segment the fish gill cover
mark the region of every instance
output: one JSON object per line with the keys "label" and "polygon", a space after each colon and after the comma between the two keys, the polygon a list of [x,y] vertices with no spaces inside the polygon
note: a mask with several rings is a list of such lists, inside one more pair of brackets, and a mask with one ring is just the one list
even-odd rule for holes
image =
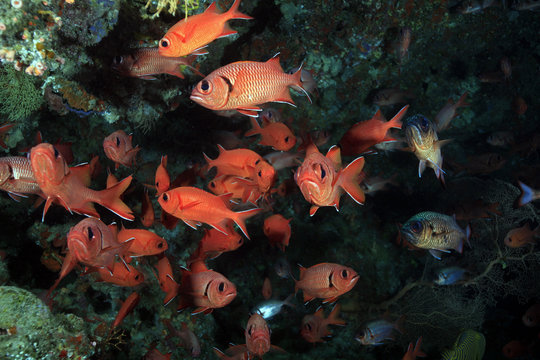
{"label": "fish gill cover", "polygon": [[[7,359],[120,359],[249,356],[268,350],[264,359],[408,359],[423,353],[434,359],[466,349],[463,359],[485,353],[484,359],[538,358],[539,259],[540,137],[539,105],[540,83],[535,79],[540,61],[540,2],[532,0],[342,1],[270,1],[54,0],[8,0],[0,2],[0,135],[5,155],[0,160],[0,227],[0,354]],[[429,249],[416,249],[400,230],[409,219],[426,210],[453,224],[452,215],[464,235],[462,246],[444,247],[444,232],[432,231],[439,241]],[[183,41],[199,47],[186,57],[163,57],[158,50],[166,33],[170,42]],[[250,311],[264,303],[263,293],[276,303],[278,314],[247,329]],[[67,235],[85,216],[98,214],[110,234],[86,226],[77,238]],[[439,272],[449,268],[463,269],[463,275],[450,285],[437,284]],[[31,150],[41,142],[53,144],[48,163]],[[109,141],[116,158],[108,159],[102,141],[120,129],[124,134]],[[290,221],[267,230],[262,224],[275,213]],[[122,228],[147,230],[120,243]],[[310,216],[315,192],[326,197],[320,208]],[[292,133],[297,142],[286,152],[276,151]],[[339,326],[329,320],[335,301],[339,306]],[[222,160],[218,170],[207,171],[207,158]],[[162,204],[176,201],[179,208],[168,215]],[[248,137],[254,125],[251,115],[265,134]],[[485,342],[464,339],[470,333],[484,335]],[[281,241],[268,239],[266,233],[281,234]],[[294,177],[302,162],[309,171]],[[395,117],[404,128],[387,124]],[[53,173],[60,176],[60,183],[50,183]],[[304,339],[321,339],[315,346]],[[220,106],[223,99],[235,107]],[[47,214],[42,222],[47,197]]]}

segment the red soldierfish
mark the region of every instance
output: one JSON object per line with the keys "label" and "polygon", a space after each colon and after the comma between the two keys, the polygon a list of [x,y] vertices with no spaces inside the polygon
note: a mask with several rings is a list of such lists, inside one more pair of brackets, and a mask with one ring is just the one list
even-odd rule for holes
{"label": "red soldierfish", "polygon": [[303,290],[304,296],[304,302],[308,302],[315,298],[322,298],[324,303],[331,302],[335,302],[339,296],[351,290],[359,279],[359,275],[351,268],[339,264],[331,263],[321,263],[308,268],[300,267],[300,276],[299,280],[295,280],[295,293],[299,290]]}
{"label": "red soldierfish", "polygon": [[122,243],[131,239],[127,252],[128,255],[133,257],[155,255],[162,253],[168,249],[168,245],[166,240],[151,231],[142,229],[130,229],[122,228],[117,235],[118,241]]}
{"label": "red soldierfish", "polygon": [[227,221],[226,227],[228,235],[224,234],[216,229],[205,229],[205,233],[202,239],[201,239],[197,248],[188,261],[188,265],[196,261],[203,261],[209,258],[212,259],[216,258],[224,252],[234,251],[240,247],[244,242],[242,236],[233,229],[231,221]]}
{"label": "red soldierfish", "polygon": [[103,142],[104,152],[109,159],[115,162],[115,166],[116,170],[121,165],[128,167],[135,165],[136,157],[137,154],[140,149],[138,146],[133,149],[132,142],[132,135],[128,135],[122,130],[118,130],[106,137]]}
{"label": "red soldierfish", "polygon": [[0,189],[8,192],[9,196],[16,200],[20,197],[23,197],[28,194],[42,194],[38,184],[37,183],[31,167],[31,163],[27,157],[14,156],[0,157]]}
{"label": "red soldierfish", "polygon": [[258,144],[264,146],[271,146],[273,149],[281,151],[287,151],[294,147],[296,143],[296,138],[289,127],[283,123],[279,122],[270,122],[263,117],[263,127],[261,127],[256,118],[250,118],[252,126],[252,129],[246,132],[245,135],[247,137],[260,134],[261,138]]}
{"label": "red soldierfish", "polygon": [[200,72],[191,66],[197,56],[179,57],[167,57],[159,54],[158,48],[139,48],[132,54],[121,56],[116,56],[113,60],[112,69],[124,76],[135,77],[146,80],[156,80],[157,78],[152,75],[167,74],[172,75],[177,77],[183,79],[182,66],[188,67],[198,74],[204,77]]}
{"label": "red soldierfish", "polygon": [[241,149],[227,150],[218,144],[219,156],[215,159],[210,159],[204,152],[203,155],[208,163],[208,172],[215,166],[217,169],[216,177],[223,175],[233,175],[246,178],[252,178],[256,165],[264,159],[254,151],[247,149]]}
{"label": "red soldierfish", "polygon": [[173,57],[184,56],[192,53],[196,55],[208,54],[202,49],[216,39],[232,35],[237,33],[228,26],[227,21],[234,19],[244,19],[248,20],[253,18],[238,11],[240,0],[235,0],[230,9],[224,13],[219,13],[216,4],[218,2],[214,2],[201,14],[193,15],[181,20],[168,30],[164,37],[159,41],[159,54],[168,57]]}
{"label": "red soldierfish", "polygon": [[247,116],[258,117],[258,112],[263,110],[258,105],[270,102],[280,102],[295,106],[290,94],[289,87],[302,91],[310,98],[303,86],[301,79],[301,69],[291,75],[284,72],[279,63],[279,57],[275,56],[266,62],[244,61],[237,62],[226,65],[214,71],[196,85],[192,92],[190,99],[204,107],[214,110],[230,110],[234,109]]}
{"label": "red soldierfish", "polygon": [[249,239],[245,222],[246,219],[258,213],[261,210],[257,208],[245,211],[235,212],[228,208],[229,195],[217,196],[203,190],[193,187],[178,187],[162,194],[158,200],[164,211],[184,221],[186,224],[194,229],[202,223],[206,223],[224,234],[229,234],[226,228],[226,224],[228,220],[234,221],[240,228],[246,237]]}
{"label": "red soldierfish", "polygon": [[127,287],[132,287],[137,286],[143,282],[144,282],[144,274],[132,266],[128,264],[121,262],[115,262],[111,273],[107,268],[98,268],[97,271],[99,275],[100,280],[106,282],[114,284],[118,286]]}
{"label": "red soldierfish", "polygon": [[163,255],[158,262],[156,266],[158,273],[158,278],[160,287],[166,294],[164,301],[164,305],[166,305],[176,297],[178,293],[179,289],[178,283],[174,280],[172,267],[167,257]]}
{"label": "red soldierfish", "polygon": [[162,319],[163,322],[167,327],[171,336],[177,336],[180,340],[180,346],[191,352],[191,357],[198,357],[201,352],[201,347],[198,338],[188,326],[185,322],[181,322],[182,330],[175,329],[170,320],[166,319]]}
{"label": "red soldierfish", "polygon": [[133,311],[133,310],[139,302],[140,298],[139,294],[135,292],[133,292],[123,303],[112,325],[113,329],[119,325],[120,325],[123,320],[129,313]]}
{"label": "red soldierfish", "polygon": [[279,248],[283,253],[288,245],[291,235],[291,229],[290,222],[293,218],[285,219],[281,214],[275,214],[265,219],[263,227],[263,231],[269,240],[270,244]]}
{"label": "red soldierfish", "polygon": [[161,156],[161,162],[156,171],[155,178],[155,185],[157,192],[156,196],[158,196],[169,189],[170,185],[170,177],[168,172],[166,168],[167,166],[167,155]]}
{"label": "red soldierfish", "polygon": [[89,180],[90,174],[88,173],[85,180],[81,174],[80,167],[69,168],[60,153],[54,149],[53,145],[46,143],[42,143],[32,148],[30,154],[30,159],[33,171],[37,182],[47,200],[46,201],[43,213],[43,218],[53,201],[57,201],[65,207],[68,211],[72,211],[94,217],[100,218],[92,203],[95,202],[107,208],[123,218],[129,220],[135,219],[131,210],[120,198],[121,194],[126,190],[131,182],[133,177],[129,176],[112,187],[101,191],[96,191],[89,188],[84,184]]}
{"label": "red soldierfish", "polygon": [[310,216],[314,215],[320,206],[334,206],[338,211],[340,198],[344,191],[352,197],[357,203],[361,204],[365,201],[365,196],[359,185],[358,180],[364,164],[364,157],[358,157],[343,169],[341,167],[341,156],[339,147],[335,146],[331,147],[325,157],[318,150],[315,145],[311,144],[306,151],[306,156],[303,163],[297,170],[294,177],[305,199],[312,204],[310,211]]}
{"label": "red soldierfish", "polygon": [[336,304],[327,318],[324,318],[324,310],[321,306],[314,314],[305,315],[302,320],[301,333],[302,337],[308,342],[313,343],[320,342],[324,342],[323,338],[329,336],[333,333],[328,329],[328,325],[338,325],[342,326],[346,325],[346,322],[338,317],[340,309],[340,305]]}
{"label": "red soldierfish", "polygon": [[345,134],[340,141],[341,151],[343,155],[356,155],[364,153],[371,147],[379,143],[386,142],[393,142],[397,141],[396,139],[391,137],[388,133],[390,129],[395,128],[401,129],[402,125],[401,120],[406,113],[409,106],[407,105],[400,110],[390,121],[386,121],[380,109],[376,113],[372,119],[354,124]]}
{"label": "red soldierfish", "polygon": [[193,306],[197,307],[191,314],[197,314],[203,312],[206,314],[210,313],[215,308],[220,308],[226,306],[235,298],[237,294],[235,285],[221,274],[207,268],[202,261],[191,264],[191,270],[183,269],[181,282],[179,290],[180,300],[178,311],[188,307]]}
{"label": "red soldierfish", "polygon": [[460,107],[465,107],[471,105],[465,101],[468,94],[468,92],[464,92],[461,96],[457,102],[455,102],[450,98],[442,109],[438,113],[435,117],[435,123],[436,127],[439,132],[445,129],[449,126],[451,120],[458,115],[456,110]]}

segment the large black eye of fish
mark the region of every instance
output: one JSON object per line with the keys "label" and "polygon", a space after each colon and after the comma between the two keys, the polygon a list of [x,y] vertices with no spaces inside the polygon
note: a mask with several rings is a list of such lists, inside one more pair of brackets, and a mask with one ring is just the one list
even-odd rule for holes
{"label": "large black eye of fish", "polygon": [[250,335],[251,337],[252,332],[252,328],[251,326],[248,330],[248,335]]}
{"label": "large black eye of fish", "polygon": [[53,147],[54,151],[54,154],[55,158],[58,158],[60,155],[58,151],[55,147]]}
{"label": "large black eye of fish", "polygon": [[312,331],[312,328],[310,324],[309,323],[305,323],[307,324],[304,324],[304,326],[308,331]]}
{"label": "large black eye of fish", "polygon": [[258,159],[257,161],[256,159],[255,165],[257,165],[260,161],[260,159]]}
{"label": "large black eye of fish", "polygon": [[347,278],[349,276],[349,272],[346,270],[342,270],[341,276],[344,278]]}
{"label": "large black eye of fish", "polygon": [[169,199],[168,195],[165,193],[164,193],[162,197],[163,201],[167,202]]}
{"label": "large black eye of fish", "polygon": [[416,221],[412,223],[410,229],[415,233],[417,233],[421,231],[422,229],[422,223],[420,221]]}
{"label": "large black eye of fish", "polygon": [[262,172],[263,171],[259,170],[258,175],[260,177],[262,177]]}
{"label": "large black eye of fish", "polygon": [[94,236],[92,229],[89,226],[88,229],[88,237],[90,241],[93,240]]}
{"label": "large black eye of fish", "polygon": [[116,137],[116,146],[119,147],[120,145],[120,141],[119,137]]}
{"label": "large black eye of fish", "polygon": [[287,144],[289,140],[289,136],[286,136],[284,140]]}
{"label": "large black eye of fish", "polygon": [[161,46],[165,48],[169,46],[169,41],[166,39],[162,39],[160,43]]}
{"label": "large black eye of fish", "polygon": [[161,242],[156,246],[160,249],[163,248],[164,244]]}
{"label": "large black eye of fish", "polygon": [[238,244],[240,244],[240,246],[243,242],[243,240],[241,237],[240,240],[239,239]]}
{"label": "large black eye of fish", "polygon": [[323,180],[325,178],[326,174],[326,172],[322,166],[321,164],[320,168],[321,172],[321,180]]}
{"label": "large black eye of fish", "polygon": [[207,94],[211,92],[212,88],[211,83],[206,80],[202,80],[201,82],[200,89],[203,94]]}
{"label": "large black eye of fish", "polygon": [[429,127],[429,121],[424,117],[423,116],[420,122],[420,124],[422,131],[427,131]]}
{"label": "large black eye of fish", "polygon": [[140,276],[138,275],[136,275],[134,279],[137,280],[138,280]]}
{"label": "large black eye of fish", "polygon": [[123,56],[115,56],[113,60],[113,64],[118,65],[122,64],[123,62]]}
{"label": "large black eye of fish", "polygon": [[220,282],[218,287],[218,291],[221,292],[223,292],[225,288],[225,284],[224,282]]}
{"label": "large black eye of fish", "polygon": [[215,188],[216,186],[214,182],[211,182],[210,185],[212,188]]}

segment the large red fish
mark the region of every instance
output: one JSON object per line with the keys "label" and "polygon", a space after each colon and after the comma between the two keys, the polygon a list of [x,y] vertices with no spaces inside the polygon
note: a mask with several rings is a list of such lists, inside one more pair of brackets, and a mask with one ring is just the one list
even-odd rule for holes
{"label": "large red fish", "polygon": [[29,194],[42,194],[31,167],[31,163],[27,157],[16,156],[0,157],[0,189],[8,192],[9,196],[16,200],[20,197]]}
{"label": "large red fish", "polygon": [[168,30],[164,37],[159,41],[159,54],[169,57],[175,57],[184,56],[192,53],[198,55],[206,54],[207,52],[201,49],[216,39],[238,33],[230,28],[226,22],[232,19],[244,19],[248,20],[253,18],[238,11],[240,0],[236,0],[227,12],[223,13],[218,12],[216,4],[218,2],[214,2],[201,14],[193,15],[181,20]]}
{"label": "large red fish", "polygon": [[146,80],[156,80],[157,78],[152,75],[167,74],[172,75],[184,79],[181,66],[188,67],[198,74],[204,77],[200,72],[191,66],[196,56],[180,57],[167,57],[159,54],[158,48],[141,48],[132,54],[121,56],[116,56],[113,61],[112,69],[124,76],[135,77]]}
{"label": "large red fish", "polygon": [[229,234],[227,228],[227,221],[231,220],[235,222],[249,240],[245,220],[254,215],[261,210],[257,208],[239,212],[234,212],[228,208],[229,195],[217,196],[203,190],[193,187],[179,187],[171,190],[164,193],[159,197],[158,201],[164,211],[182,220],[189,226],[195,229],[203,223],[207,224],[219,231],[225,234]]}
{"label": "large red fish", "polygon": [[286,74],[280,66],[278,55],[265,62],[243,61],[232,63],[217,69],[197,84],[193,90],[190,99],[199,104],[212,110],[236,110],[245,115],[254,117],[259,116],[257,112],[262,111],[259,105],[269,102],[278,102],[285,103],[295,106],[290,94],[289,87],[302,91],[310,98],[303,86],[301,79],[301,68],[293,74]]}
{"label": "large red fish", "polygon": [[295,279],[295,292],[301,289],[304,295],[304,302],[308,302],[315,298],[322,298],[324,303],[331,302],[335,302],[339,296],[351,290],[359,279],[359,275],[351,268],[339,264],[331,263],[321,263],[308,268],[300,267],[300,278],[297,282]]}
{"label": "large red fish", "polygon": [[250,355],[254,355],[260,357],[260,358],[270,350],[271,346],[270,334],[270,330],[266,322],[260,314],[256,313],[249,318],[245,331],[246,346]]}
{"label": "large red fish", "polygon": [[380,109],[376,113],[372,119],[354,124],[345,134],[340,141],[341,150],[343,155],[356,155],[361,154],[368,150],[371,147],[382,142],[394,142],[397,140],[388,135],[388,131],[392,128],[396,128],[401,129],[402,125],[401,120],[405,114],[409,106],[407,105],[400,110],[390,121],[386,121]]}
{"label": "large red fish", "polygon": [[333,206],[339,211],[339,203],[343,190],[353,198],[353,200],[360,204],[364,202],[365,196],[359,185],[359,179],[364,163],[364,157],[358,157],[343,169],[341,167],[341,156],[339,147],[335,146],[331,147],[325,157],[318,150],[315,145],[311,144],[306,151],[306,156],[303,163],[297,170],[294,177],[305,199],[312,204],[310,211],[310,216],[314,215],[320,206]]}
{"label": "large red fish", "polygon": [[128,135],[123,130],[119,130],[112,133],[104,139],[103,144],[104,152],[109,159],[115,162],[115,166],[116,170],[121,165],[128,167],[135,165],[136,157],[137,154],[140,149],[138,146],[134,147],[132,145],[132,135]]}
{"label": "large red fish", "polygon": [[198,307],[191,314],[197,314],[203,312],[206,314],[210,313],[215,308],[220,308],[226,306],[235,298],[237,294],[235,285],[231,282],[223,275],[207,268],[202,261],[191,264],[191,270],[183,269],[181,284],[179,289],[180,301],[178,308],[180,310],[192,306]]}
{"label": "large red fish", "polygon": [[92,217],[99,218],[99,215],[95,209],[93,203],[97,203],[107,208],[123,218],[129,220],[135,219],[131,210],[120,198],[121,194],[127,189],[133,177],[129,176],[110,188],[99,191],[92,190],[86,186],[85,182],[89,180],[89,172],[85,181],[82,176],[75,171],[76,168],[68,168],[67,164],[61,154],[50,144],[46,143],[42,143],[32,148],[30,154],[30,159],[35,178],[39,186],[47,200],[46,201],[43,213],[43,219],[53,201],[57,201],[69,211],[87,215]]}

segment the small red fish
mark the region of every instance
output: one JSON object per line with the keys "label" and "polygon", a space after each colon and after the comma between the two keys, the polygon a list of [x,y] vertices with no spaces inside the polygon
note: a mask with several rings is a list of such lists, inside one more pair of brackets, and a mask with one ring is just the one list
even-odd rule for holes
{"label": "small red fish", "polygon": [[140,149],[138,146],[133,149],[132,142],[132,135],[128,135],[122,130],[118,130],[106,137],[103,142],[104,151],[107,157],[115,163],[116,170],[121,165],[128,167],[135,165],[136,157],[137,154]]}
{"label": "small red fish", "polygon": [[131,312],[132,312],[139,302],[140,298],[139,294],[136,292],[131,293],[128,297],[123,303],[113,323],[111,328],[113,329],[119,325],[120,325],[124,318]]}
{"label": "small red fish", "polygon": [[181,20],[169,29],[162,39],[159,42],[159,54],[168,57],[173,57],[184,56],[192,53],[198,55],[206,54],[203,48],[216,39],[232,35],[237,33],[228,26],[227,21],[234,19],[242,19],[249,20],[254,18],[238,11],[240,0],[235,0],[230,9],[224,13],[220,13],[217,8],[215,1],[201,14],[193,15]]}
{"label": "small red fish", "polygon": [[300,267],[300,276],[299,280],[295,280],[295,293],[299,290],[303,290],[304,296],[304,302],[308,302],[315,298],[322,298],[324,303],[335,302],[339,296],[351,290],[359,279],[359,275],[351,268],[339,264],[331,263],[321,263],[308,268]]}
{"label": "small red fish", "polygon": [[92,190],[85,185],[90,179],[89,166],[69,168],[62,156],[51,144],[43,143],[32,148],[30,154],[30,160],[37,183],[47,199],[44,207],[43,218],[53,201],[57,201],[68,210],[98,218],[99,216],[92,203],[97,203],[107,208],[128,221],[134,219],[131,209],[120,199],[121,194],[128,188],[132,179],[131,175],[110,188],[99,191]]}
{"label": "small red fish", "polygon": [[524,356],[528,353],[529,353],[529,345],[521,341],[517,340],[514,340],[509,342],[502,348],[502,352],[505,357],[510,359],[517,358]]}
{"label": "small red fish", "polygon": [[3,139],[3,135],[12,128],[15,124],[4,124],[0,126],[0,146],[4,148],[5,149],[7,149],[7,145],[5,143]]}
{"label": "small red fish", "polygon": [[216,177],[223,175],[233,175],[246,178],[253,178],[256,165],[264,159],[252,150],[246,149],[241,149],[227,150],[218,144],[219,156],[215,159],[210,159],[207,155],[203,153],[205,158],[208,163],[208,172],[215,166],[217,169]]}
{"label": "small red fish", "polygon": [[267,300],[271,298],[272,294],[272,288],[270,280],[268,277],[266,277],[263,282],[262,290],[262,294],[265,300]]}
{"label": "small red fish", "polygon": [[256,182],[250,180],[246,181],[239,180],[239,178],[233,175],[222,175],[215,178],[208,183],[208,187],[212,193],[217,194],[215,195],[231,194],[231,200],[240,200],[242,203],[251,202],[255,204],[261,195]]}
{"label": "small red fish", "polygon": [[170,320],[166,319],[162,319],[163,323],[167,326],[171,337],[176,336],[180,341],[180,346],[184,348],[189,351],[192,357],[198,357],[201,353],[201,347],[198,338],[188,326],[185,322],[181,322],[182,330],[178,330],[174,328]]}
{"label": "small red fish", "polygon": [[516,228],[509,231],[504,240],[505,245],[512,248],[517,248],[526,246],[527,244],[536,243],[536,238],[540,237],[540,225],[533,230],[531,228],[529,223],[527,223],[521,227]]}
{"label": "small red fish", "polygon": [[470,104],[466,102],[466,98],[469,92],[464,92],[461,96],[457,102],[455,102],[450,98],[447,102],[435,117],[435,123],[436,127],[439,132],[445,129],[449,126],[451,120],[458,115],[456,110],[460,107],[470,106]]}
{"label": "small red fish", "polygon": [[167,155],[161,156],[161,162],[156,171],[155,178],[155,185],[157,192],[156,197],[161,195],[161,194],[169,189],[170,185],[170,177],[168,172],[166,168],[167,166]]}
{"label": "small red fish", "polygon": [[280,122],[271,122],[263,120],[263,127],[261,127],[256,118],[250,118],[252,126],[252,129],[245,133],[246,137],[252,136],[260,134],[261,138],[258,144],[264,146],[271,146],[273,149],[281,151],[287,151],[294,147],[296,143],[296,138],[288,126]]}
{"label": "small red fish", "polygon": [[226,306],[235,298],[237,294],[235,285],[221,274],[207,268],[203,262],[196,262],[190,265],[191,270],[182,269],[182,277],[181,284],[179,289],[180,301],[178,308],[179,311],[187,307],[193,306],[197,307],[191,314],[197,314],[203,312],[206,314],[210,313],[215,308],[220,308]]}
{"label": "small red fish", "polygon": [[143,196],[143,199],[141,203],[141,214],[140,219],[143,226],[148,227],[152,226],[155,220],[155,214],[152,202],[151,201],[148,194],[148,192],[145,188]]}
{"label": "small red fish", "polygon": [[122,228],[117,235],[118,241],[122,243],[130,241],[127,251],[128,255],[133,257],[142,256],[157,255],[162,253],[168,249],[167,241],[153,232],[148,230],[140,229],[130,229]]}
{"label": "small red fish", "polygon": [[202,239],[201,239],[197,248],[188,261],[188,265],[196,261],[203,261],[209,258],[214,259],[221,255],[222,253],[237,250],[244,242],[243,237],[232,228],[232,222],[228,220],[226,227],[228,235],[224,234],[216,229],[205,229],[205,233]]}
{"label": "small red fish", "polygon": [[346,322],[338,317],[340,310],[340,305],[336,304],[327,318],[324,318],[324,310],[321,306],[314,314],[306,315],[302,318],[301,335],[306,341],[311,343],[324,342],[323,338],[330,336],[333,333],[328,329],[328,325],[337,325],[342,326],[346,325]]}
{"label": "small red fish", "polygon": [[247,116],[258,117],[257,112],[262,111],[259,105],[269,102],[279,102],[295,106],[290,94],[289,87],[304,92],[309,100],[309,95],[303,87],[301,79],[301,69],[291,75],[284,72],[279,62],[279,58],[277,55],[266,62],[242,61],[229,64],[215,70],[196,85],[191,94],[190,99],[202,106],[212,110],[230,110],[234,109]]}
{"label": "small red fish", "polygon": [[528,327],[535,327],[539,325],[540,325],[540,304],[537,303],[528,308],[524,315],[523,314],[522,320],[523,324]]}
{"label": "small red fish", "polygon": [[158,48],[149,48],[138,48],[134,53],[122,56],[116,56],[113,60],[112,69],[116,71],[122,76],[135,77],[146,80],[158,80],[154,75],[165,74],[172,75],[184,80],[183,67],[187,67],[191,69],[196,73],[204,77],[205,76],[191,66],[196,57],[195,55],[184,57],[167,57],[159,54]]}
{"label": "small red fish", "polygon": [[291,235],[291,230],[290,221],[293,219],[285,219],[281,214],[275,214],[265,219],[263,227],[264,234],[269,238],[270,244],[279,248],[283,253],[288,245]]}
{"label": "small red fish", "polygon": [[343,169],[341,167],[341,156],[339,147],[335,146],[331,147],[325,158],[314,145],[310,145],[307,150],[305,160],[297,170],[294,177],[305,199],[312,204],[310,211],[310,216],[314,215],[320,206],[334,206],[338,211],[340,198],[344,191],[352,197],[355,202],[361,204],[365,201],[365,196],[360,187],[358,180],[364,165],[364,157],[358,157]]}
{"label": "small red fish", "polygon": [[121,262],[115,262],[113,267],[112,272],[105,268],[98,268],[97,271],[99,275],[100,280],[109,283],[124,287],[135,287],[144,282],[144,274],[132,266],[128,264]]}
{"label": "small red fish", "polygon": [[380,109],[376,113],[372,119],[354,124],[345,134],[340,141],[341,150],[343,155],[356,155],[361,154],[368,150],[371,147],[382,142],[395,142],[397,140],[388,136],[388,131],[393,128],[401,129],[402,125],[402,121],[401,120],[406,113],[409,106],[407,105],[400,110],[390,121],[386,121]]}
{"label": "small red fish", "polygon": [[172,267],[167,257],[163,255],[158,262],[156,266],[158,273],[158,278],[160,287],[166,294],[164,301],[164,305],[166,305],[176,297],[178,293],[179,289],[178,283],[174,280]]}
{"label": "small red fish", "polygon": [[229,209],[228,206],[230,195],[217,196],[200,189],[193,187],[178,187],[164,193],[157,199],[164,211],[184,221],[186,224],[194,229],[202,223],[206,223],[222,233],[227,234],[226,226],[226,222],[230,220],[234,221],[239,227],[247,238],[249,239],[245,222],[246,219],[258,213],[261,210],[257,208],[245,211],[235,212]]}

